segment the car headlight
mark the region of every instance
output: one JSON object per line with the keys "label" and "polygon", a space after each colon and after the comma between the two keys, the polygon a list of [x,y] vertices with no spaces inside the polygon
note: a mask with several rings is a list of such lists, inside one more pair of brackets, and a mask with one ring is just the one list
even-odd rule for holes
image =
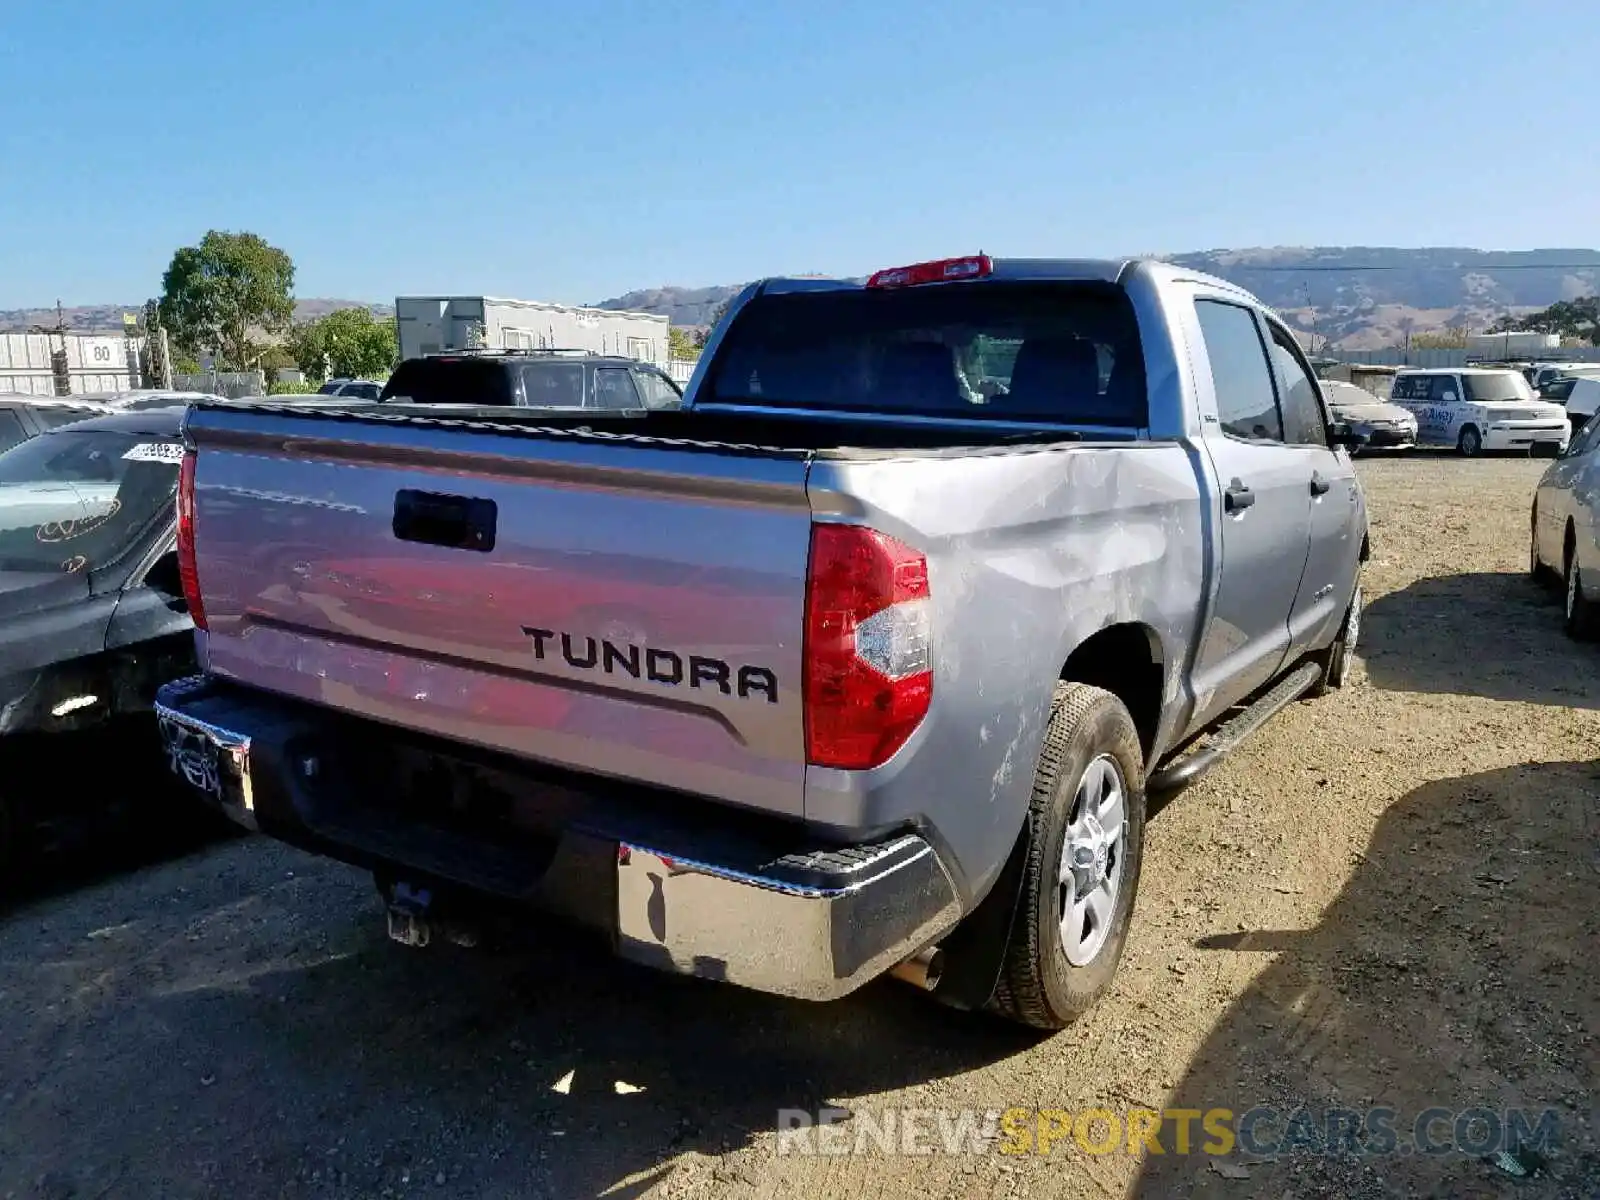
{"label": "car headlight", "polygon": [[1521,418],[1523,414],[1515,410],[1506,410],[1490,409],[1488,415],[1488,419],[1492,422],[1500,422],[1516,420]]}

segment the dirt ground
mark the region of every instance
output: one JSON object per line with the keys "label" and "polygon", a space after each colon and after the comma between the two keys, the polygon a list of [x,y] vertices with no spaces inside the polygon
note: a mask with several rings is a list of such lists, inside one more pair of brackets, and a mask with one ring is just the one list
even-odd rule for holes
{"label": "dirt ground", "polygon": [[[260,839],[227,840],[151,865],[107,868],[13,902],[0,916],[0,1197],[714,1197],[1450,1196],[1600,1196],[1595,1099],[1600,997],[1600,649],[1572,645],[1561,635],[1558,604],[1524,579],[1529,499],[1543,463],[1418,457],[1361,463],[1374,521],[1362,668],[1342,693],[1294,707],[1152,820],[1135,928],[1115,993],[1077,1027],[1044,1040],[932,1005],[903,984],[886,981],[831,1007],[795,1003],[634,970],[561,936],[520,952],[406,951],[385,941],[377,898],[366,877]],[[1425,1109],[1555,1110],[1560,1140],[1522,1181],[1474,1153],[1249,1155],[1086,1153],[1068,1136],[1048,1155],[778,1154],[778,1110],[826,1105],[881,1123],[888,1109],[1246,1109],[1272,1105],[1273,1137],[1293,1110],[1392,1108],[1402,1144]]]}

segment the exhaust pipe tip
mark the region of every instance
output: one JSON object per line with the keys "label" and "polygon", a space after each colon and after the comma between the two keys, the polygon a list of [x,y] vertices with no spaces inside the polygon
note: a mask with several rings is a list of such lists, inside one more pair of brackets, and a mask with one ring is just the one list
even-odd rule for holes
{"label": "exhaust pipe tip", "polygon": [[896,978],[922,990],[931,992],[937,989],[944,969],[944,957],[941,949],[935,945],[924,950],[891,968],[890,974]]}

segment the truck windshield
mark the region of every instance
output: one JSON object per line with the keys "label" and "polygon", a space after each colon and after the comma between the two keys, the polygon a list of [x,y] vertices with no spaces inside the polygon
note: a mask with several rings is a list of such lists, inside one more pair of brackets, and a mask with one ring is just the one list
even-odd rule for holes
{"label": "truck windshield", "polygon": [[1477,402],[1500,402],[1518,400],[1530,400],[1535,398],[1532,388],[1524,377],[1518,372],[1509,371],[1495,374],[1469,374],[1462,376],[1466,399]]}
{"label": "truck windshield", "polygon": [[727,330],[701,402],[1139,428],[1147,424],[1147,400],[1138,328],[1130,301],[1119,287],[1087,284],[983,282],[876,291],[851,290],[758,296],[743,308]]}
{"label": "truck windshield", "polygon": [[0,570],[41,572],[93,570],[120,557],[159,520],[170,518],[183,446],[174,441],[103,430],[87,431],[68,429],[34,438],[0,455]]}

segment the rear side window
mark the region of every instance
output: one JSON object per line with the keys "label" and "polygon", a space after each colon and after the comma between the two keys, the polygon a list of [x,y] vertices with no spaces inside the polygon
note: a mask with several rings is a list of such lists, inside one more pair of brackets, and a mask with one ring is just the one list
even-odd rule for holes
{"label": "rear side window", "polygon": [[1567,452],[1567,457],[1575,457],[1587,454],[1600,444],[1600,417],[1593,417],[1582,428],[1578,436],[1572,440]]}
{"label": "rear side window", "polygon": [[380,399],[422,405],[455,404],[482,406],[510,406],[516,403],[507,369],[502,363],[492,360],[447,357],[410,359],[401,363],[383,389]]}
{"label": "rear side window", "polygon": [[14,413],[7,411],[0,411],[0,453],[25,440],[26,434],[20,420]]}
{"label": "rear side window", "polygon": [[523,365],[521,375],[526,404],[531,407],[568,408],[581,408],[584,404],[584,368],[582,364],[544,362]]}
{"label": "rear side window", "polygon": [[1253,312],[1246,308],[1225,302],[1197,300],[1196,308],[1213,377],[1219,420],[1225,434],[1252,441],[1283,441],[1284,433],[1266,352]]}
{"label": "rear side window", "polygon": [[1391,389],[1391,400],[1422,400],[1428,397],[1428,376],[1407,375],[1396,377]]}
{"label": "rear side window", "polygon": [[1447,402],[1459,400],[1460,396],[1453,376],[1442,375],[1430,377],[1427,398],[1434,402]]}
{"label": "rear side window", "polygon": [[1137,323],[1125,292],[1110,285],[985,282],[882,290],[853,290],[760,296],[745,305],[728,329],[699,402],[813,409],[831,409],[1138,428],[1147,424],[1146,391]]}

